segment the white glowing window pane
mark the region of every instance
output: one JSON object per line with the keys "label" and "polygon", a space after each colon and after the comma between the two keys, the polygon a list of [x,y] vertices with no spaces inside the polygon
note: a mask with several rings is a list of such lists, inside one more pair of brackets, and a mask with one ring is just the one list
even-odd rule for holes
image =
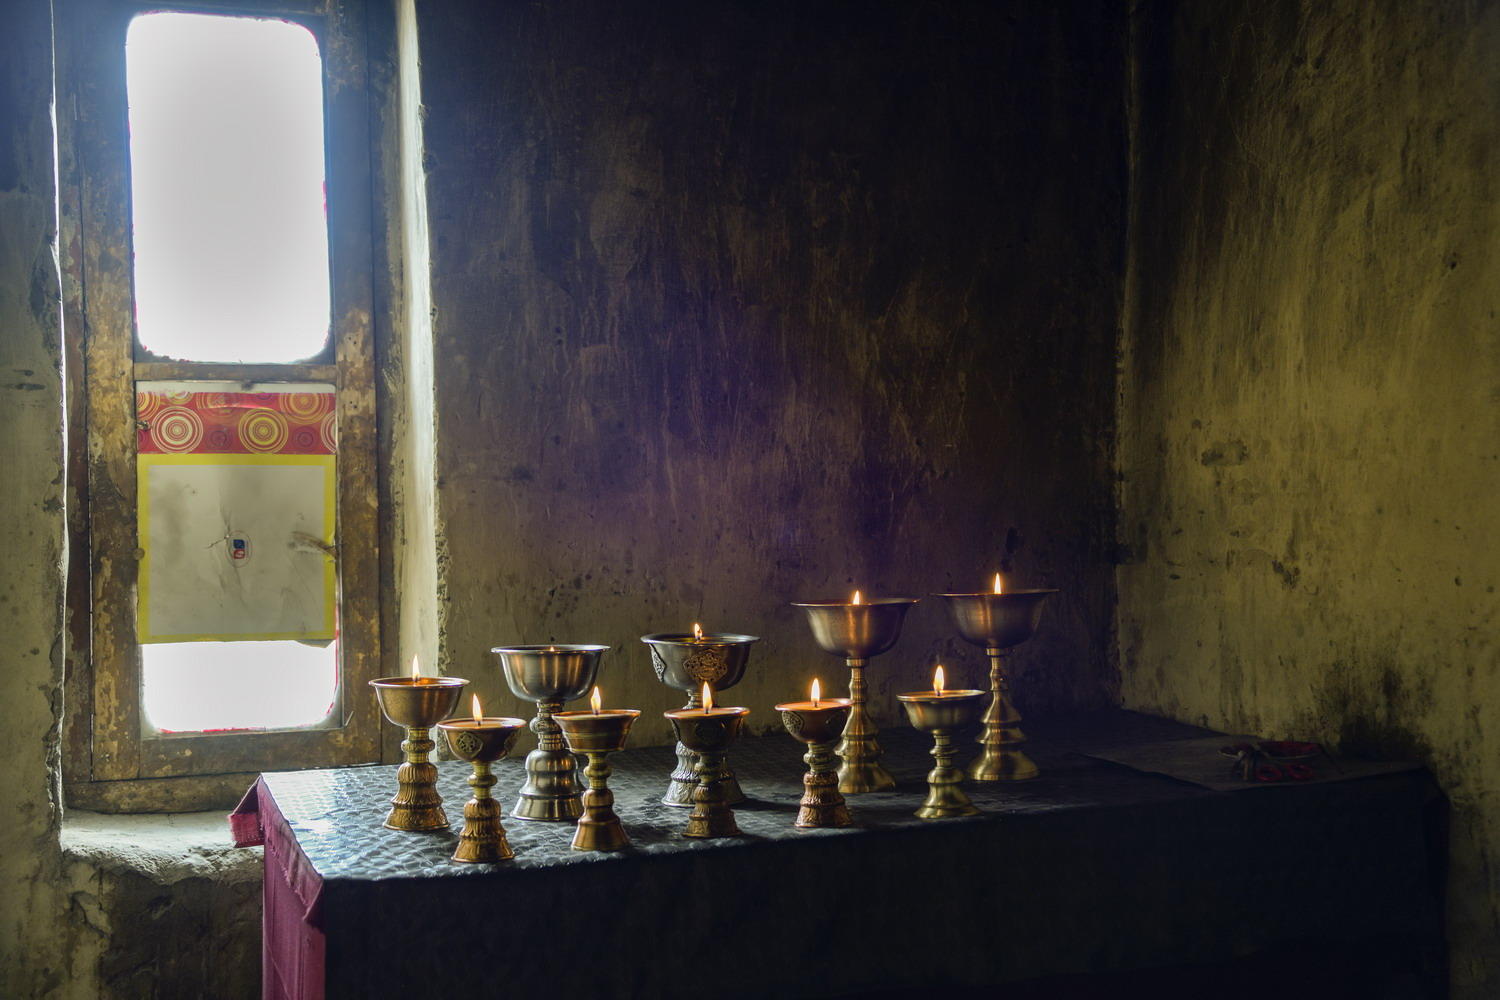
{"label": "white glowing window pane", "polygon": [[152,13],[135,17],[126,36],[136,323],[141,345],[158,355],[185,360],[258,363],[300,361],[317,354],[327,342],[330,319],[329,265],[325,199],[322,63],[315,38],[305,27],[279,20],[176,13]]}
{"label": "white glowing window pane", "polygon": [[284,729],[313,726],[328,718],[337,689],[337,644],[318,647],[291,641],[238,641],[234,642],[191,642],[142,645],[143,705],[149,724],[162,731],[191,732],[232,729]]}

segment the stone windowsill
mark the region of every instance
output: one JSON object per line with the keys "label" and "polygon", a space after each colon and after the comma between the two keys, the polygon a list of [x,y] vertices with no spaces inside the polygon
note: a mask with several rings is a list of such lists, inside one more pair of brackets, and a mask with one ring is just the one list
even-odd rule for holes
{"label": "stone windowsill", "polygon": [[135,873],[163,885],[197,877],[237,883],[261,878],[261,850],[257,848],[235,848],[232,843],[224,811],[171,814],[106,814],[72,810],[66,814],[61,833],[61,845],[67,861],[86,863],[101,870]]}

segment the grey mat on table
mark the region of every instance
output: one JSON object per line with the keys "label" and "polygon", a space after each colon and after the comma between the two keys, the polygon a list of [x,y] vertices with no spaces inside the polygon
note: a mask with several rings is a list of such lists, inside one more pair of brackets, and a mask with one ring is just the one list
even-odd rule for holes
{"label": "grey mat on table", "polygon": [[[327,999],[471,991],[487,975],[508,996],[696,998],[711,973],[713,995],[725,998],[847,994],[896,989],[931,992],[1046,976],[1223,960],[1282,940],[1388,937],[1425,947],[1440,928],[1431,808],[1438,794],[1426,774],[1396,774],[1373,780],[1299,784],[1276,794],[1228,795],[1085,756],[1110,747],[1170,743],[1186,759],[1196,739],[1226,740],[1201,729],[1118,711],[1025,724],[1042,777],[1014,785],[967,786],[982,816],[926,823],[911,816],[923,796],[930,742],[907,728],[893,728],[880,736],[897,791],[849,797],[855,828],[803,832],[792,827],[802,771],[802,746],[783,734],[743,739],[729,758],[750,801],[735,810],[744,837],[695,842],[681,835],[687,811],[659,804],[675,759],[670,748],[632,749],[614,757],[616,805],[634,846],[617,854],[572,852],[572,824],[504,820],[516,859],[488,866],[450,863],[460,824],[468,766],[456,761],[438,765],[452,829],[438,834],[401,833],[381,826],[395,783],[395,766],[264,775],[265,786],[323,884],[320,921],[326,936]],[[509,811],[522,780],[522,762],[500,763],[496,795]]]}
{"label": "grey mat on table", "polygon": [[[492,766],[498,780],[491,793],[504,807],[503,825],[516,858],[492,865],[455,864],[449,860],[462,826],[462,807],[469,796],[467,763],[440,762],[438,786],[450,821],[449,831],[423,834],[387,830],[382,823],[396,785],[394,764],[319,771],[269,773],[263,778],[306,855],[324,880],[417,877],[465,877],[480,873],[608,862],[657,854],[726,849],[772,840],[848,836],[862,830],[927,825],[912,815],[925,794],[928,741],[909,731],[880,734],[885,763],[901,782],[897,791],[849,797],[854,826],[844,829],[798,830],[793,824],[801,791],[803,745],[784,735],[745,738],[736,744],[728,759],[749,801],[734,808],[743,837],[704,841],[682,836],[689,810],[660,803],[676,759],[671,747],[631,749],[612,756],[610,787],[616,798],[615,808],[633,844],[626,850],[609,854],[572,851],[573,823],[525,821],[509,816],[524,778],[522,758],[507,759]],[[966,787],[980,808],[990,813],[1039,811],[1064,806],[1052,796],[1029,794],[1019,786],[976,788]],[[1059,764],[1076,772],[1078,761],[1065,754]],[[1066,804],[1099,800],[1098,793]]]}
{"label": "grey mat on table", "polygon": [[[798,841],[971,823],[1003,822],[1046,813],[1176,800],[1206,793],[1196,788],[1246,787],[1233,779],[1213,784],[1215,777],[1229,777],[1217,747],[1238,740],[1202,729],[1129,713],[1106,713],[1040,726],[1041,737],[1027,747],[1042,767],[1043,777],[1030,782],[963,786],[983,815],[933,824],[912,816],[924,796],[930,740],[905,727],[880,733],[884,763],[898,779],[898,790],[847,797],[854,825],[843,829],[799,830],[793,824],[801,788],[803,746],[782,733],[741,739],[728,758],[749,801],[734,808],[743,837],[696,841],[682,835],[689,811],[660,803],[676,758],[670,747],[634,748],[612,756],[611,790],[632,846],[612,854],[571,851],[573,824],[519,820],[509,815],[524,777],[522,755],[496,763],[494,795],[505,808],[504,825],[516,858],[496,864],[458,864],[450,861],[461,826],[470,765],[456,761],[439,763],[439,787],[451,825],[448,831],[422,834],[388,830],[381,825],[396,787],[394,765],[266,774],[263,778],[311,864],[325,881],[403,878],[461,878],[554,867],[601,864],[698,851],[732,851],[774,841]],[[975,731],[963,735],[961,761],[976,755]],[[1377,765],[1377,773],[1414,769],[1417,765]],[[1099,765],[1092,758],[1125,765],[1129,770]]]}

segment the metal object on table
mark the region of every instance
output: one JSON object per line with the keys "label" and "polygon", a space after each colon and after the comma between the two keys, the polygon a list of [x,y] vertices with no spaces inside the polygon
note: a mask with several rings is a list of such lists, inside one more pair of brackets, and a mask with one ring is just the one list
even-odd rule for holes
{"label": "metal object on table", "polygon": [[928,794],[915,815],[922,819],[939,819],[976,815],[979,811],[961,788],[964,772],[953,764],[956,751],[953,740],[954,731],[977,721],[986,691],[967,690],[912,692],[898,695],[914,728],[932,734],[935,744],[930,752],[936,763],[927,776]]}
{"label": "metal object on table", "polygon": [[[705,682],[714,693],[724,691],[738,683],[747,666],[752,644],[759,641],[759,637],[732,633],[656,633],[640,637],[649,646],[653,670],[661,682],[688,695],[687,709],[702,708],[700,690]],[[677,762],[661,802],[669,806],[689,808],[693,805],[697,756],[680,741],[676,746]],[[730,806],[745,802],[745,797],[732,770],[725,764],[719,778]]]}
{"label": "metal object on table", "polygon": [[816,701],[783,703],[776,706],[788,734],[809,746],[803,759],[809,767],[803,778],[804,789],[795,823],[800,828],[842,827],[850,825],[851,821],[846,802],[838,788],[836,745],[848,717],[850,703],[848,699],[820,699]]}
{"label": "metal object on table", "polygon": [[486,863],[510,859],[514,856],[501,822],[501,805],[489,794],[496,781],[489,764],[508,756],[520,729],[526,726],[525,720],[511,717],[485,717],[476,719],[453,718],[438,723],[438,728],[444,732],[450,749],[457,757],[471,763],[473,772],[467,781],[473,792],[463,811],[464,824],[459,843],[450,860],[463,863]]}
{"label": "metal object on table", "polygon": [[920,599],[909,597],[884,597],[863,600],[793,603],[805,611],[816,642],[825,652],[844,657],[850,672],[849,691],[850,711],[838,749],[842,762],[838,771],[838,790],[845,795],[888,790],[895,787],[895,780],[879,762],[881,750],[876,739],[878,731],[866,708],[867,691],[863,671],[870,658],[890,649],[898,639],[906,613]]}
{"label": "metal object on table", "polygon": [[741,707],[724,708],[688,708],[662,713],[671,723],[679,741],[697,755],[695,770],[696,783],[693,790],[692,809],[683,835],[692,838],[720,838],[740,835],[733,811],[725,797],[722,773],[724,757],[729,747],[738,736],[750,709]]}
{"label": "metal object on table", "polygon": [[451,713],[467,680],[462,678],[412,676],[379,678],[370,681],[383,715],[392,723],[405,728],[407,734],[401,745],[405,758],[397,771],[398,791],[391,801],[391,809],[384,822],[387,828],[412,832],[428,832],[448,829],[448,821],[441,804],[442,799],[436,788],[437,768],[428,758],[435,745],[429,729]]}
{"label": "metal object on table", "polygon": [[526,779],[511,815],[521,820],[571,822],[579,818],[583,811],[577,777],[577,762],[565,745],[554,714],[565,703],[581,696],[594,685],[601,655],[609,646],[584,644],[498,646],[490,651],[500,658],[508,686],[515,696],[537,703],[537,712],[529,727],[538,737],[538,746],[528,754],[525,763]]}
{"label": "metal object on table", "polygon": [[571,849],[579,851],[616,851],[628,846],[630,841],[614,809],[614,795],[606,785],[612,772],[607,755],[623,748],[632,724],[641,713],[636,710],[623,709],[599,710],[591,711],[562,712],[554,715],[570,750],[588,756],[589,764],[584,771],[589,786],[582,796],[583,815],[578,821]]}
{"label": "metal object on table", "polygon": [[1011,698],[1004,660],[1009,649],[1030,639],[1038,627],[1044,601],[1057,589],[1034,589],[998,593],[938,594],[945,601],[958,632],[968,642],[984,647],[990,662],[989,682],[992,699],[983,716],[983,729],[978,739],[984,750],[969,766],[968,774],[974,781],[989,782],[1029,780],[1038,776],[1038,766],[1019,748],[1027,740],[1019,725],[1021,718]]}

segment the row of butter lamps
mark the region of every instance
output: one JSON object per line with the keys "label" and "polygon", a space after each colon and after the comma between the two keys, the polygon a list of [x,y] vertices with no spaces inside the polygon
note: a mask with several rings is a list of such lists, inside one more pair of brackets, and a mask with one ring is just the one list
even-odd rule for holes
{"label": "row of butter lamps", "polygon": [[[577,822],[573,845],[576,850],[619,850],[630,843],[613,808],[608,755],[622,748],[639,710],[602,708],[596,686],[590,711],[559,711],[592,687],[604,645],[551,644],[496,647],[512,693],[538,704],[530,726],[539,743],[526,759],[526,777],[513,815],[520,819]],[[809,700],[776,705],[789,734],[808,745],[804,790],[796,822],[799,827],[842,826],[850,822],[843,795],[891,789],[895,782],[881,764],[875,726],[865,707],[864,666],[897,642],[906,613],[919,599],[907,597],[866,598],[857,590],[849,601],[801,602],[819,647],[847,660],[850,698],[823,699],[815,684]],[[442,729],[454,754],[472,764],[472,795],[464,810],[465,823],[453,861],[488,862],[512,857],[490,789],[496,782],[489,765],[509,754],[523,719],[483,716],[476,695],[471,718],[449,718],[467,681],[458,677],[423,677],[414,660],[412,676],[372,680],[385,717],[406,729],[396,795],[384,825],[403,831],[447,830],[430,755],[432,726]],[[725,758],[750,709],[714,706],[712,694],[740,680],[755,636],[705,632],[696,624],[691,632],[644,635],[658,679],[690,694],[685,708],[664,713],[676,732],[678,763],[662,802],[691,809],[685,836],[717,837],[738,835],[731,806],[744,799]],[[983,715],[982,752],[968,770],[974,781],[1016,781],[1035,777],[1038,769],[1018,747],[1025,739],[1008,692],[1003,656],[1035,633],[1049,589],[1004,591],[997,573],[992,591],[941,595],[962,638],[985,648],[990,660],[990,703]],[[953,732],[978,717],[985,690],[946,690],[939,666],[932,690],[898,695],[912,725],[935,738],[926,799],[916,815],[929,820],[978,812],[960,787],[964,774],[954,766]],[[574,752],[588,757],[587,789],[579,795]]]}

